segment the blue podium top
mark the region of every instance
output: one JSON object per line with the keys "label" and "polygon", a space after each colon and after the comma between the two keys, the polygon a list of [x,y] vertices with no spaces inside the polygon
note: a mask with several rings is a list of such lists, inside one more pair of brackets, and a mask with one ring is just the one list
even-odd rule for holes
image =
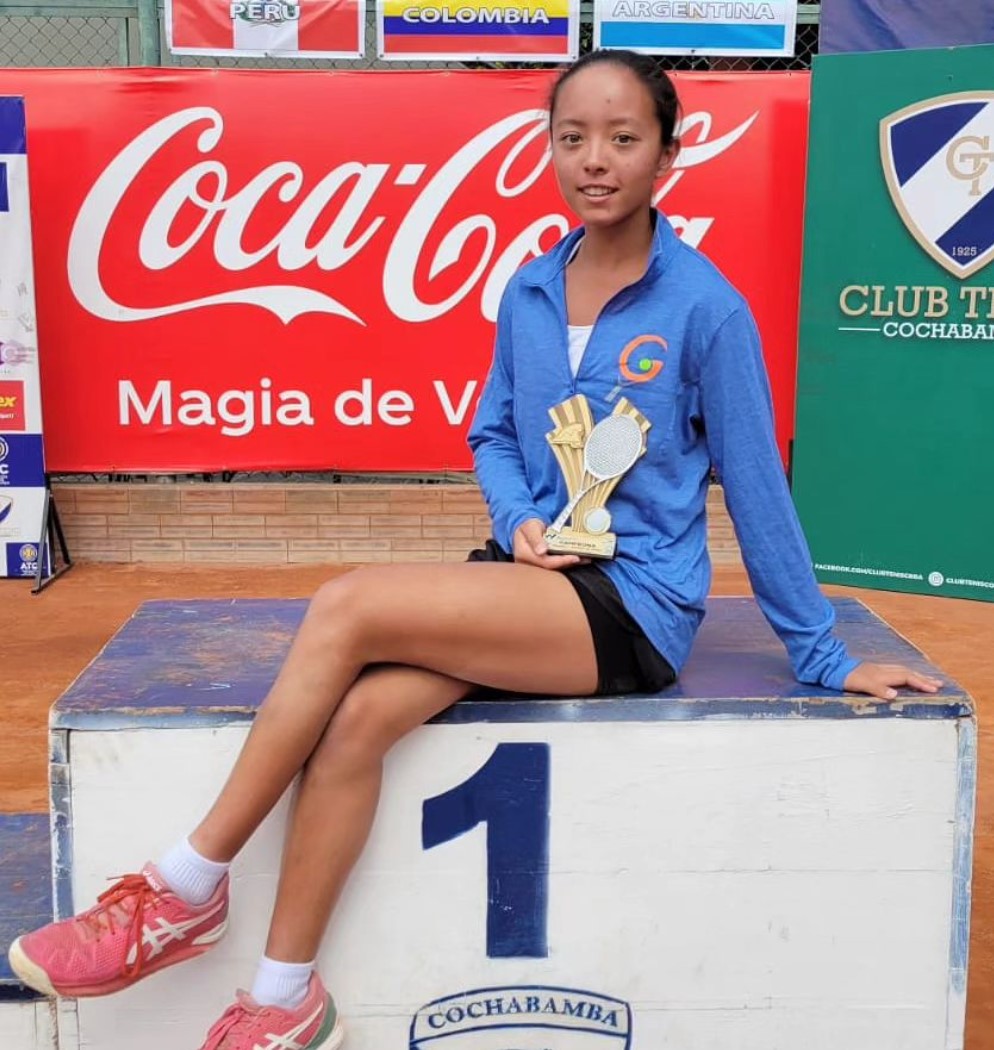
{"label": "blue podium top", "polygon": [[[249,720],[273,681],[307,605],[307,599],[145,601],[52,708],[52,728],[96,729],[209,726]],[[906,693],[891,704],[804,685],[794,679],[783,648],[751,597],[719,597],[708,599],[708,614],[679,682],[661,694],[605,698],[466,699],[436,717],[435,722],[640,721],[747,718],[972,718],[972,702],[962,688],[948,680],[937,695]],[[834,599],[839,633],[855,656],[880,662],[900,662],[927,673],[945,677],[920,652],[856,599]]]}

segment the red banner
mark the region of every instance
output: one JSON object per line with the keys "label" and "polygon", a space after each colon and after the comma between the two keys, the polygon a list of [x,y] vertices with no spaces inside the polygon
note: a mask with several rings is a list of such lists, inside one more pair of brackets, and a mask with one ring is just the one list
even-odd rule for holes
{"label": "red banner", "polygon": [[[548,249],[573,222],[561,203],[548,160],[544,108],[549,72],[325,72],[166,70],[2,70],[0,93],[26,96],[47,461],[52,472],[253,469],[434,470],[470,467],[464,436],[490,359],[496,304],[510,274],[534,253]],[[807,75],[747,73],[679,76],[684,114],[682,165],[660,188],[659,204],[687,240],[700,246],[747,296],[759,320],[773,383],[782,449],[791,433],[809,81]]]}

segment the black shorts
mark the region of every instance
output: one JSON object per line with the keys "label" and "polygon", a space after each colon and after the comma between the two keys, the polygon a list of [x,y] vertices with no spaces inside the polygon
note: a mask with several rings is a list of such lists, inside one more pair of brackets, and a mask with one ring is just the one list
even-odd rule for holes
{"label": "black shorts", "polygon": [[[656,693],[675,683],[676,674],[667,660],[658,652],[626,609],[614,584],[595,562],[566,568],[563,573],[573,586],[585,610],[593,640],[598,670],[597,695],[611,695],[637,692]],[[473,550],[468,557],[468,561],[512,562],[513,558],[493,540],[488,540],[484,548]]]}

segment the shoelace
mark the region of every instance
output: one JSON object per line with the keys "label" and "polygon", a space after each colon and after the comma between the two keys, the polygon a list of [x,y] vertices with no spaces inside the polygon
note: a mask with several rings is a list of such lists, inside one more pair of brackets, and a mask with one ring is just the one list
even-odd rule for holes
{"label": "shoelace", "polygon": [[248,997],[244,992],[238,992],[237,1001],[226,1010],[208,1032],[206,1040],[200,1050],[219,1050],[227,1036],[236,1030],[240,1026],[251,1020],[257,1012],[251,1009],[246,1005]]}
{"label": "shoelace", "polygon": [[98,897],[97,905],[80,917],[80,921],[94,931],[98,938],[105,933],[112,932],[119,925],[123,928],[120,911],[127,913],[124,903],[134,898],[134,910],[128,921],[130,925],[129,944],[137,945],[134,962],[128,963],[126,956],[122,971],[123,976],[134,977],[139,975],[143,967],[142,935],[146,903],[159,896],[142,873],[123,875],[116,883]]}

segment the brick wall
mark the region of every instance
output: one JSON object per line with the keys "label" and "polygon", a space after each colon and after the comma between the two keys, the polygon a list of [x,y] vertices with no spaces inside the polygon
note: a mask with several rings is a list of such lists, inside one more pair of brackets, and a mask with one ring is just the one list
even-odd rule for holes
{"label": "brick wall", "polygon": [[[489,535],[489,520],[479,491],[474,485],[306,484],[239,483],[223,484],[94,484],[65,482],[52,485],[72,556],[79,561],[203,563],[243,562],[265,564],[460,561]],[[719,487],[709,493],[709,545],[716,564],[740,563],[739,553]]]}

